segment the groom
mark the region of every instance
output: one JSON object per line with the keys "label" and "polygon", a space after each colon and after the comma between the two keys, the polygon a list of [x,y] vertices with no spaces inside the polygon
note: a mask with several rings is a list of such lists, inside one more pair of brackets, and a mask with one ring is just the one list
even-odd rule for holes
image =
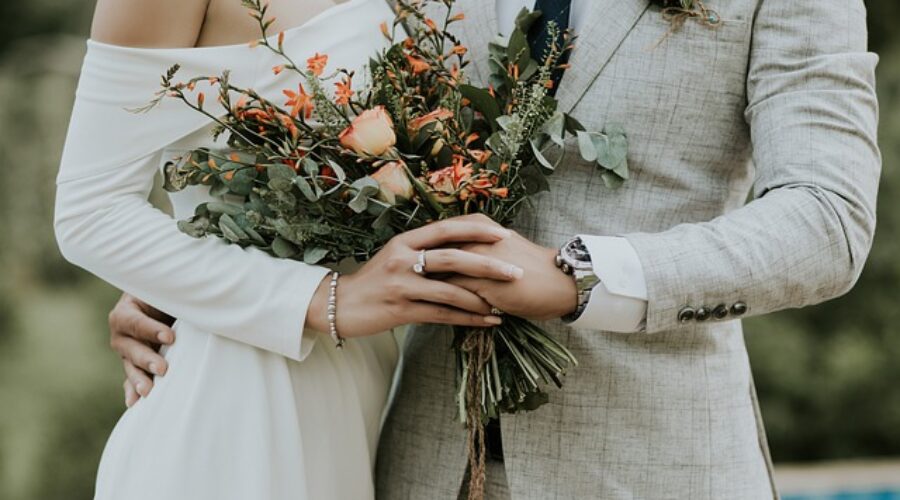
{"label": "groom", "polygon": [[[550,178],[551,188],[520,221],[519,234],[493,246],[470,246],[471,251],[500,255],[526,269],[525,277],[513,284],[456,280],[499,308],[510,312],[567,310],[566,319],[544,323],[581,361],[567,376],[564,391],[550,391],[550,403],[533,413],[506,416],[489,427],[487,499],[760,499],[777,497],[771,481],[771,467],[739,319],[817,303],[848,292],[858,278],[872,241],[880,160],[876,142],[877,106],[874,89],[875,55],[868,53],[863,0],[711,0],[705,5],[695,0],[677,30],[660,7],[680,2],[659,0],[475,0],[457,0],[457,9],[467,14],[458,34],[473,53],[469,77],[483,83],[489,74],[486,45],[499,33],[508,32],[519,9],[532,6],[578,33],[577,46],[556,93],[562,108],[596,131],[609,121],[623,124],[629,136],[631,177],[619,190],[607,189],[596,169],[571,146],[560,169]],[[455,366],[449,337],[439,327],[414,327],[405,350],[402,378],[381,438],[377,471],[377,492],[381,499],[453,499],[467,495],[465,430],[456,420],[454,401]],[[528,276],[547,276],[558,258],[578,268],[577,301]],[[117,326],[140,316],[139,303],[126,300],[110,317],[116,336],[130,329]],[[532,46],[541,44],[539,26]]]}

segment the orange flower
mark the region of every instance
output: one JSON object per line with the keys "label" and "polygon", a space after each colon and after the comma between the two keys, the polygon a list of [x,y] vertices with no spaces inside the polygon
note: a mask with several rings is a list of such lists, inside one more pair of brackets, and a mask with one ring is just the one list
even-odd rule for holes
{"label": "orange flower", "polygon": [[431,66],[424,60],[407,54],[406,57],[413,71],[413,73],[417,75],[429,70]]}
{"label": "orange flower", "polygon": [[283,92],[288,98],[286,105],[292,107],[291,112],[291,117],[296,118],[302,113],[305,119],[310,119],[314,108],[312,97],[306,93],[302,83],[298,85],[298,93],[290,90],[284,90]]}
{"label": "orange flower", "polygon": [[[278,45],[279,47],[283,46],[285,37],[285,35],[284,31],[281,31],[278,36]],[[274,21],[274,18],[271,20]]]}
{"label": "orange flower", "polygon": [[307,66],[308,70],[316,76],[321,76],[327,64],[328,60],[328,56],[317,53],[315,55],[307,60]]}
{"label": "orange flower", "polygon": [[499,188],[495,188],[490,190],[491,194],[497,197],[502,198],[507,198],[508,194],[508,188],[506,187],[503,187]]}
{"label": "orange flower", "polygon": [[383,22],[380,24],[380,28],[382,33],[388,40],[392,40],[392,36],[389,30],[389,28],[387,22]]}
{"label": "orange flower", "polygon": [[274,67],[273,66],[272,70],[275,75],[279,75],[280,74],[284,71],[285,67],[284,65],[278,65]]}
{"label": "orange flower", "polygon": [[397,198],[410,199],[414,196],[414,188],[407,174],[405,166],[402,162],[397,161],[387,163],[370,176],[379,183],[379,191],[378,198],[392,205],[396,204]]}
{"label": "orange flower", "polygon": [[452,54],[461,56],[466,54],[468,50],[465,46],[461,45],[455,45],[451,50]]}
{"label": "orange flower", "polygon": [[493,153],[489,150],[469,150],[470,155],[478,164],[486,165]]}
{"label": "orange flower", "polygon": [[339,139],[342,146],[364,156],[381,156],[396,144],[396,137],[393,127],[392,119],[383,106],[378,106],[362,113],[354,119],[350,126],[340,133]]}
{"label": "orange flower", "polygon": [[350,100],[354,93],[351,86],[352,84],[351,77],[347,76],[340,82],[335,83],[336,89],[336,103],[340,105],[345,105],[349,104]]}
{"label": "orange flower", "polygon": [[197,106],[202,109],[205,101],[205,94],[202,92],[200,92],[197,97]]}
{"label": "orange flower", "polygon": [[432,31],[437,31],[438,29],[437,25],[436,24],[432,19],[428,18],[426,18],[424,22]]}
{"label": "orange flower", "polygon": [[449,22],[461,21],[465,19],[465,14],[461,12],[450,18]]}
{"label": "orange flower", "polygon": [[292,117],[281,113],[278,113],[276,116],[280,122],[282,126],[288,129],[294,139],[297,139],[299,136],[299,130],[294,121]]}
{"label": "orange flower", "polygon": [[416,118],[409,121],[408,126],[411,135],[412,135],[419,131],[424,126],[434,122],[441,122],[453,118],[454,114],[452,111],[443,108],[439,108],[425,115]]}

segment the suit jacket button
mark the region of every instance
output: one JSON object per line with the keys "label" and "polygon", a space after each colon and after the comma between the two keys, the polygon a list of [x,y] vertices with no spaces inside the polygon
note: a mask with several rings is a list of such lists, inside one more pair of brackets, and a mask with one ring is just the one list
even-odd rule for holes
{"label": "suit jacket button", "polygon": [[731,314],[735,316],[741,316],[747,313],[749,309],[746,303],[742,302],[737,302],[731,306]]}
{"label": "suit jacket button", "polygon": [[703,322],[708,320],[711,316],[711,312],[710,309],[704,306],[697,309],[695,317],[697,321]]}
{"label": "suit jacket button", "polygon": [[686,306],[679,311],[678,318],[679,322],[683,323],[687,323],[695,318],[695,311],[691,306]]}
{"label": "suit jacket button", "polygon": [[728,308],[726,304],[718,304],[712,312],[712,316],[717,320],[722,320],[726,318],[729,314]]}

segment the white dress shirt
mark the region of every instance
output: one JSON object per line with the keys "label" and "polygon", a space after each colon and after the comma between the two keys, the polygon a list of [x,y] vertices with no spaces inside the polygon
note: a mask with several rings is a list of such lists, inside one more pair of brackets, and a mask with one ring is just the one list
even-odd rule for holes
{"label": "white dress shirt", "polygon": [[[625,333],[640,331],[644,327],[647,308],[647,290],[644,274],[637,253],[625,238],[605,236],[579,235],[591,254],[595,272],[601,282],[594,288],[584,313],[570,325],[578,328]],[[506,35],[513,24],[518,13],[524,8],[533,9],[535,0],[496,0],[496,8],[499,30],[502,35]],[[589,0],[573,0],[570,27],[577,34],[581,27],[580,22],[586,17],[582,14]],[[565,89],[565,79],[560,86]]]}

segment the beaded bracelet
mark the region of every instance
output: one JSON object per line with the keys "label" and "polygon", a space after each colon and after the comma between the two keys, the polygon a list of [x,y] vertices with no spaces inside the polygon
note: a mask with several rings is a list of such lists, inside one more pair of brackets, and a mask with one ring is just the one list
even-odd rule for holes
{"label": "beaded bracelet", "polygon": [[341,337],[338,332],[336,323],[337,305],[337,289],[340,273],[336,271],[332,273],[330,284],[327,311],[327,316],[329,325],[330,335],[338,349],[342,349],[344,347],[345,339]]}

